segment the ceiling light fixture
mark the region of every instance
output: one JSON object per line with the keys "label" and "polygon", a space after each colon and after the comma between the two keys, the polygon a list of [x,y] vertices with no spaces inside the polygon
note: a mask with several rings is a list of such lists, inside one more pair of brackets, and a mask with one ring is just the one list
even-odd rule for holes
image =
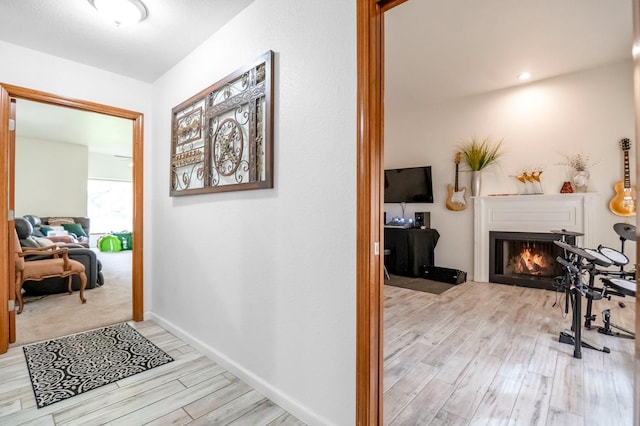
{"label": "ceiling light fixture", "polygon": [[527,72],[523,72],[519,74],[518,77],[519,80],[527,80],[531,78],[531,73]]}
{"label": "ceiling light fixture", "polygon": [[111,22],[114,22],[117,26],[134,24],[143,20],[147,17],[148,13],[144,4],[139,0],[88,0],[91,5],[103,16]]}

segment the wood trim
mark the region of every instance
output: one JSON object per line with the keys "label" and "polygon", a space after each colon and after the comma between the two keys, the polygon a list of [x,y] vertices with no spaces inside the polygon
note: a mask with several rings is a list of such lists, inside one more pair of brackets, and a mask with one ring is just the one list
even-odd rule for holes
{"label": "wood trim", "polygon": [[378,3],[382,12],[385,12],[409,0],[379,0]]}
{"label": "wood trim", "polygon": [[374,254],[374,244],[379,243],[379,253],[384,246],[382,225],[383,195],[383,184],[384,110],[383,106],[384,80],[384,12],[408,0],[357,0],[357,177],[356,282],[357,290],[356,325],[356,425],[383,425],[383,273],[380,254]]}
{"label": "wood trim", "polygon": [[13,266],[13,260],[10,256],[11,251],[10,246],[14,241],[10,238],[5,238],[10,235],[10,231],[8,217],[7,213],[9,209],[8,175],[10,150],[8,141],[9,135],[10,96],[7,90],[0,85],[0,168],[3,171],[0,174],[0,231],[6,237],[3,238],[4,244],[0,244],[0,354],[7,352],[9,347],[9,312],[8,307],[9,293],[13,288],[10,281],[10,266]]}
{"label": "wood trim", "polygon": [[135,120],[144,114],[133,111],[115,107],[109,106],[87,101],[64,97],[36,90],[0,83],[0,86],[4,87],[12,97],[66,107],[109,115],[111,116]]}
{"label": "wood trim", "polygon": [[356,282],[357,290],[356,323],[356,425],[379,425],[383,424],[382,307],[381,286],[383,281],[379,255],[374,255],[374,244],[381,241],[382,229],[381,218],[382,134],[382,45],[383,19],[382,12],[375,0],[357,0],[357,181]]}
{"label": "wood trim", "polygon": [[[635,374],[634,379],[634,425],[640,426],[640,339],[636,338],[635,341],[634,370]],[[634,81],[635,121],[636,126],[635,130],[636,142],[640,141],[640,51],[634,55]],[[633,34],[634,46],[636,49],[640,48],[640,0],[633,0]],[[640,167],[637,167],[640,160],[640,149],[636,149],[636,182],[640,182]],[[635,330],[640,330],[640,303],[636,303]],[[636,254],[636,264],[640,263],[640,250]],[[637,216],[636,218],[636,226],[637,224]]]}
{"label": "wood trim", "polygon": [[143,242],[144,238],[143,215],[143,156],[144,152],[143,123],[143,115],[139,114],[133,123],[133,147],[132,160],[134,164],[133,171],[133,189],[134,193],[133,206],[133,227],[134,231],[132,237],[132,286],[133,320],[137,322],[144,320],[143,281]]}
{"label": "wood trim", "polygon": [[[8,174],[9,162],[14,160],[10,158],[6,141],[8,136],[9,103],[11,97],[104,114],[116,117],[133,120],[133,190],[134,194],[133,207],[133,237],[135,241],[132,252],[132,292],[133,296],[132,305],[132,314],[134,321],[142,321],[144,309],[143,302],[143,163],[143,114],[138,112],[91,102],[61,96],[31,89],[0,83],[0,140],[4,141],[0,150],[0,211],[8,212]],[[0,304],[0,354],[8,351],[8,294],[5,287],[2,283],[8,281],[9,269],[13,261],[10,257],[8,245],[1,244],[0,249]],[[10,231],[7,215],[0,214],[0,229],[5,229],[5,236]]]}
{"label": "wood trim", "polygon": [[[10,209],[15,210],[15,161],[11,160],[15,158],[15,152],[16,148],[15,143],[15,130],[9,132],[7,139],[8,151],[8,167],[7,172],[9,181],[8,190],[9,195],[8,204]],[[11,218],[8,222],[8,232],[10,244],[8,254],[10,262],[9,265],[9,285],[8,300],[14,302],[14,307],[16,302],[15,282],[16,274],[13,260],[15,257],[15,239],[18,236],[12,231],[15,227],[15,220]],[[9,344],[16,342],[16,309],[14,308],[9,314]],[[9,115],[12,120],[16,120],[16,100],[10,97],[10,106]]]}

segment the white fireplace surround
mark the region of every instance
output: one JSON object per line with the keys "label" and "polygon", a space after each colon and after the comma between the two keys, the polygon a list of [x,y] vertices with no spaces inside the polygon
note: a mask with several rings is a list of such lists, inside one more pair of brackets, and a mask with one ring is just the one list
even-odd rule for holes
{"label": "white fireplace surround", "polygon": [[561,229],[583,233],[584,237],[577,237],[576,245],[583,247],[591,247],[592,215],[596,193],[574,193],[569,194],[508,195],[502,196],[486,196],[474,198],[474,273],[473,280],[479,282],[488,282],[489,276],[489,231],[518,232],[548,232]]}

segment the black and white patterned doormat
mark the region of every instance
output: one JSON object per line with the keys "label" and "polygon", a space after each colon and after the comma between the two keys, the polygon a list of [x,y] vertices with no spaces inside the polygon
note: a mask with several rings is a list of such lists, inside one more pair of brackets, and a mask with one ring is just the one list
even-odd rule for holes
{"label": "black and white patterned doormat", "polygon": [[116,381],[173,361],[171,357],[161,350],[126,323],[122,323],[107,327],[22,347],[24,352],[38,408],[44,407]]}

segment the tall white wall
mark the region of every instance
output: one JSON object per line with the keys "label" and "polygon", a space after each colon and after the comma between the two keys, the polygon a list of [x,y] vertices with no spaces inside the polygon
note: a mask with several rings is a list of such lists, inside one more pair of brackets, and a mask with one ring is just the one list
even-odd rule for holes
{"label": "tall white wall", "polygon": [[87,210],[87,146],[26,138],[16,138],[15,168],[15,211],[17,218],[30,213],[40,216],[86,216]]}
{"label": "tall white wall", "polygon": [[[295,0],[257,0],[154,84],[154,114],[153,133],[158,137],[150,152],[150,161],[160,166],[153,168],[154,243],[150,248],[154,262],[153,312],[160,321],[204,350],[288,410],[310,424],[354,424],[355,418],[355,238],[356,126],[355,5],[354,1],[302,2]],[[169,197],[170,109],[269,50],[275,51],[275,187],[271,189],[176,197]]]}
{"label": "tall white wall", "polygon": [[[152,98],[152,85],[0,41],[0,54],[15,59],[0,66],[0,82],[138,111],[145,113],[145,308],[186,333],[205,349],[215,354],[265,393],[310,424],[353,424],[355,413],[355,3],[334,1],[311,5],[306,2],[259,0],[156,84]],[[168,169],[170,130],[170,109],[185,99],[270,49],[276,51],[275,189],[175,198],[168,197]]]}
{"label": "tall white wall", "polygon": [[[608,202],[614,195],[613,184],[623,178],[623,163],[619,140],[626,137],[633,141],[630,154],[632,183],[635,183],[635,151],[632,65],[629,61],[494,92],[424,108],[417,107],[404,111],[385,111],[385,168],[394,168],[417,165],[432,165],[435,204],[406,205],[406,217],[413,217],[413,211],[431,211],[431,227],[437,229],[441,235],[435,253],[436,265],[463,269],[471,274],[473,270],[473,207],[460,212],[445,209],[446,185],[454,183],[455,169],[453,161],[457,146],[472,137],[504,139],[504,155],[498,166],[485,170],[482,177],[482,195],[512,193],[519,193],[519,183],[513,176],[523,169],[543,166],[542,178],[544,193],[559,193],[563,181],[569,180],[568,168],[560,164],[566,161],[564,154],[577,153],[589,155],[596,164],[592,167],[589,191],[598,193],[599,199],[595,213],[596,233],[592,241],[620,250],[619,236],[612,230],[616,222],[635,223],[635,217],[617,217],[608,210]],[[401,216],[400,205],[386,204],[387,216]],[[635,242],[626,242],[625,253],[635,260]],[[469,188],[470,173],[460,172],[460,185]]]}
{"label": "tall white wall", "polygon": [[[16,58],[0,67],[0,82],[142,112],[145,116],[145,292],[145,308],[220,359],[277,402],[311,424],[353,424],[355,409],[355,74],[355,2],[330,1],[312,5],[292,0],[274,1],[258,0],[153,86],[132,79],[3,42],[0,46],[2,56]],[[170,108],[270,49],[276,51],[275,189],[174,198],[168,196],[169,173]]]}

